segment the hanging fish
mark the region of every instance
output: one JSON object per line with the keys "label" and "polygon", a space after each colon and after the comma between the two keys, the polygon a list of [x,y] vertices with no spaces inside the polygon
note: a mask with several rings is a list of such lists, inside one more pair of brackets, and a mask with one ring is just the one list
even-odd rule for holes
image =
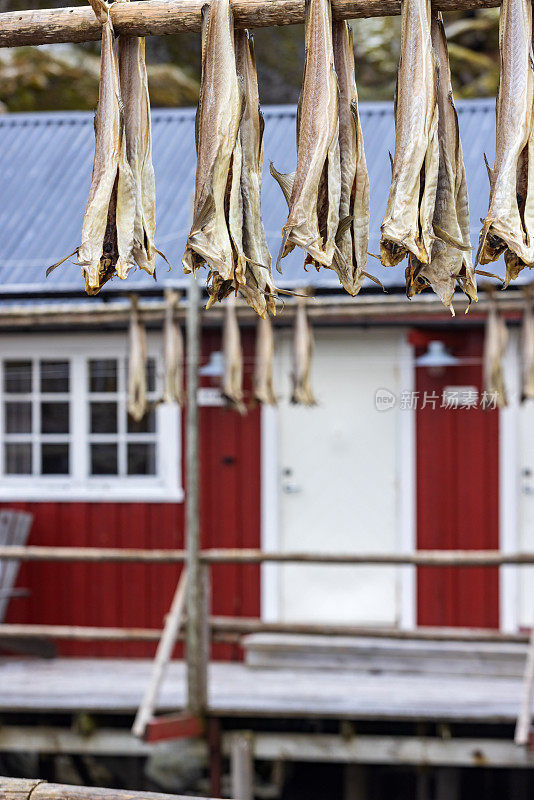
{"label": "hanging fish", "polygon": [[486,264],[496,260],[504,253],[506,268],[505,288],[525,266],[532,267],[534,260],[534,122],[533,115],[534,93],[534,60],[532,46],[532,5],[530,0],[503,0],[500,13],[499,34],[501,71],[497,102],[496,153],[493,171],[486,163],[490,182],[489,208],[481,231],[476,263]]}
{"label": "hanging fish", "polygon": [[401,55],[398,70],[395,103],[395,152],[392,167],[392,179],[385,216],[381,228],[381,261],[386,266],[395,266],[410,252],[423,264],[428,264],[434,235],[432,224],[438,176],[439,153],[438,138],[437,74],[430,33],[430,0],[403,0],[401,11]]}
{"label": "hanging fish", "polygon": [[355,76],[354,49],[352,31],[345,20],[333,22],[333,44],[334,60],[339,88],[339,137],[341,178],[340,191],[339,227],[336,239],[341,258],[335,255],[333,265],[345,290],[351,295],[355,295],[359,292],[365,276],[369,233],[369,180],[364,150],[363,138],[358,109],[358,100]]}
{"label": "hanging fish", "polygon": [[123,106],[124,134],[126,142],[126,157],[132,172],[135,188],[135,215],[133,235],[133,258],[138,266],[155,277],[155,260],[158,253],[154,241],[156,224],[155,219],[155,179],[152,156],[150,105],[145,57],[145,39],[141,37],[131,37],[120,35],[118,47],[118,64],[120,84],[120,93]]}
{"label": "hanging fish", "polygon": [[132,296],[131,303],[129,334],[128,383],[128,394],[127,407],[128,413],[134,421],[138,422],[144,417],[148,410],[147,387],[147,357],[146,334],[144,325],[140,319],[137,298]]}
{"label": "hanging fish", "polygon": [[272,324],[270,318],[266,317],[258,320],[256,338],[255,369],[254,367],[253,389],[254,397],[257,402],[267,405],[278,405],[273,383],[274,340],[273,335]]}
{"label": "hanging fish", "polygon": [[243,401],[244,397],[243,388],[243,359],[240,335],[235,306],[235,296],[231,295],[226,299],[223,333],[223,356],[224,366],[222,394],[228,406],[243,415],[247,412]]}
{"label": "hanging fish", "polygon": [[163,336],[164,380],[164,387],[162,399],[164,403],[176,403],[182,407],[185,399],[184,390],[184,345],[181,327],[176,317],[176,309],[179,297],[178,293],[168,289],[165,294],[166,302]]}
{"label": "hanging fish", "polygon": [[306,299],[298,297],[297,302],[293,341],[293,362],[291,403],[313,407],[316,403],[311,386],[311,367],[313,352],[313,336],[306,309]]}
{"label": "hanging fish", "polygon": [[211,0],[211,4],[202,7],[202,77],[195,129],[197,160],[193,221],[183,259],[184,273],[196,272],[199,266],[207,263],[211,277],[215,278],[213,294],[221,291],[221,283],[235,279],[234,246],[230,236],[228,213],[229,195],[232,184],[232,170],[241,166],[233,163],[243,106],[243,89],[238,79],[235,58],[233,17],[229,0]]}
{"label": "hanging fish", "polygon": [[409,253],[409,264],[407,270],[407,293],[409,298],[430,286],[454,316],[452,302],[457,283],[468,296],[470,302],[477,300],[476,281],[472,263],[470,237],[467,187],[457,115],[453,99],[447,45],[441,13],[432,11],[431,36],[438,67],[438,126],[439,160],[438,178],[432,224],[435,237],[430,246],[430,263],[421,262],[413,253]]}
{"label": "hanging fish", "polygon": [[96,294],[106,282],[116,275],[125,279],[133,262],[134,240],[134,224],[136,213],[136,195],[135,182],[126,152],[123,105],[121,99],[117,63],[113,47],[113,29],[108,6],[104,0],[89,0],[102,27],[101,56],[98,108],[95,117],[96,144],[91,185],[82,228],[82,243],[73,253],[47,269],[46,275],[75,254],[85,276],[87,294]]}
{"label": "hanging fish", "polygon": [[522,385],[521,400],[534,399],[534,313],[532,293],[532,287],[526,287],[521,334],[521,353],[522,375]]}
{"label": "hanging fish", "polygon": [[282,231],[283,237],[277,261],[278,270],[282,258],[297,245],[305,250],[312,264],[331,267],[335,254],[343,260],[335,241],[338,232],[341,183],[339,140],[338,87],[334,64],[332,33],[332,17],[330,0],[306,0],[305,35],[305,60],[303,82],[297,113],[297,172],[285,175],[277,172],[271,163],[271,173],[279,183],[289,207],[289,215]]}
{"label": "hanging fish", "polygon": [[483,360],[484,387],[488,400],[488,406],[491,407],[493,399],[498,408],[504,408],[507,404],[507,398],[503,372],[503,358],[506,350],[508,339],[508,334],[505,323],[498,312],[495,300],[490,292],[489,309],[486,321]]}

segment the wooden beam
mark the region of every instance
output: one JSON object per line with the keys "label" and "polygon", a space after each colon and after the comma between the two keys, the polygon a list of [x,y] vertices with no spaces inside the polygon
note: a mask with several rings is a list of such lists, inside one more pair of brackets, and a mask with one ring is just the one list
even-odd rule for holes
{"label": "wooden beam", "polygon": [[534,687],[534,626],[531,631],[528,649],[523,682],[523,694],[517,723],[515,733],[515,744],[524,746],[529,744],[529,739],[531,727],[533,711]]}
{"label": "wooden beam", "polygon": [[176,713],[152,718],[147,725],[144,740],[148,743],[153,743],[161,741],[177,740],[187,738],[198,738],[204,735],[205,731],[205,725],[201,718],[185,713]]}
{"label": "wooden beam", "polygon": [[70,786],[48,783],[44,781],[0,777],[0,798],[9,798],[9,800],[36,800],[187,800],[182,796],[147,792],[127,791],[95,787]]}
{"label": "wooden beam", "polygon": [[[0,46],[6,47],[100,40],[101,28],[91,8],[76,7],[13,12],[0,14]],[[143,0],[113,6],[111,15],[115,31],[120,34],[139,36],[172,34],[187,31],[196,33],[200,30],[201,10],[204,0]],[[236,26],[240,28],[254,28],[278,26],[302,23],[304,19],[304,0],[234,0],[232,4]],[[400,0],[332,0],[334,18],[357,18],[400,14]],[[499,6],[498,0],[439,0],[437,7],[444,11],[452,11]]]}
{"label": "wooden beam", "polygon": [[230,743],[230,756],[231,790],[233,800],[253,800],[254,796],[253,732],[237,732],[231,736]]}

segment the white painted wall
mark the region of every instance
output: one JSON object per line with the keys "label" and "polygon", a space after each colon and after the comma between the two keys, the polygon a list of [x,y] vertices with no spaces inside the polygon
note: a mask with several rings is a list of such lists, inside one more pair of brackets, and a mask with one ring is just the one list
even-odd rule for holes
{"label": "white painted wall", "polygon": [[[518,418],[518,461],[517,477],[519,490],[518,519],[518,533],[517,550],[534,552],[534,400],[529,400],[519,405]],[[516,569],[518,614],[517,623],[519,627],[531,627],[534,623],[534,567],[521,567]]]}
{"label": "white painted wall", "polygon": [[[316,329],[313,369],[313,385],[319,405],[312,409],[290,406],[291,332],[287,330],[277,337],[276,375],[278,391],[282,397],[277,412],[264,416],[264,453],[270,437],[277,437],[267,449],[277,464],[278,508],[271,513],[264,507],[264,530],[268,532],[264,547],[294,550],[355,552],[360,551],[391,551],[411,548],[411,499],[406,503],[399,500],[402,482],[406,492],[411,493],[409,453],[398,453],[403,441],[399,424],[409,422],[409,411],[399,409],[399,403],[391,410],[379,412],[375,406],[375,391],[383,387],[397,394],[410,389],[411,371],[411,350],[405,343],[405,333],[399,329],[337,329]],[[264,615],[285,620],[391,624],[406,621],[406,608],[413,607],[413,598],[401,598],[401,585],[405,596],[413,584],[395,568],[291,565],[264,570]],[[270,484],[272,503],[277,487]],[[398,520],[404,514],[404,527]],[[264,475],[268,466],[264,458]]]}

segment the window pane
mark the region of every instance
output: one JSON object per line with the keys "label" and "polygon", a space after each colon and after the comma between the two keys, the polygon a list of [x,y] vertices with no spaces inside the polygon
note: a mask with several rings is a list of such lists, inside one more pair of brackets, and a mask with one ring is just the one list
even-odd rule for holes
{"label": "window pane", "polygon": [[69,475],[69,445],[66,443],[48,443],[41,445],[41,474],[46,475]]}
{"label": "window pane", "polygon": [[117,361],[114,359],[104,359],[102,360],[89,360],[89,388],[90,392],[117,392]]}
{"label": "window pane", "polygon": [[128,475],[153,475],[156,473],[155,458],[155,443],[129,443],[127,450]]}
{"label": "window pane", "polygon": [[69,433],[69,402],[41,402],[41,433]]}
{"label": "window pane", "polygon": [[59,392],[69,392],[69,361],[40,361],[40,384],[42,392],[58,393]]}
{"label": "window pane", "polygon": [[4,364],[4,392],[9,393],[28,393],[32,391],[32,365],[31,361],[6,361]]}
{"label": "window pane", "polygon": [[117,444],[91,444],[91,475],[116,475],[118,472]]}
{"label": "window pane", "polygon": [[5,474],[12,475],[32,474],[32,447],[30,443],[7,443],[4,450],[5,462]]}
{"label": "window pane", "polygon": [[32,429],[32,406],[30,402],[5,402],[5,433],[31,433]]}
{"label": "window pane", "polygon": [[155,414],[155,408],[146,413],[142,419],[138,422],[132,419],[130,415],[127,416],[128,422],[127,429],[129,433],[152,433],[156,431]]}
{"label": "window pane", "polygon": [[113,402],[92,402],[90,405],[90,429],[91,433],[117,433],[117,403]]}

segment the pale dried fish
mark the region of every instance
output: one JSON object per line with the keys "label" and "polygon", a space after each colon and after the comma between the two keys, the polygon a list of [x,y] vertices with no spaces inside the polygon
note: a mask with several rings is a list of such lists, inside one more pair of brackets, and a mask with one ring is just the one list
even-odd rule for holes
{"label": "pale dried fish", "polygon": [[127,407],[128,413],[134,421],[138,422],[144,417],[148,410],[147,387],[147,351],[145,327],[140,318],[138,308],[137,298],[132,297],[130,317],[129,336],[128,381],[128,394]]}
{"label": "pale dried fish", "polygon": [[247,412],[243,401],[244,397],[243,388],[243,359],[240,334],[235,305],[235,296],[231,295],[226,299],[223,333],[223,356],[224,368],[222,394],[227,403],[227,406],[234,409],[243,415]]}
{"label": "pale dried fish", "polygon": [[314,406],[316,402],[311,386],[311,368],[313,352],[313,335],[306,308],[306,299],[298,297],[294,326],[293,345],[293,362],[291,403],[309,406]]}
{"label": "pale dried fish", "polygon": [[277,261],[277,269],[281,259],[296,246],[302,247],[316,265],[331,266],[336,252],[340,255],[336,243],[339,221],[339,207],[341,187],[337,77],[334,68],[332,34],[332,20],[330,0],[306,0],[305,39],[305,61],[303,81],[297,116],[297,167],[295,173],[284,175],[277,172],[271,163],[271,172],[281,187],[289,207],[289,215],[282,230],[283,238]]}
{"label": "pale dried fish", "polygon": [[168,289],[165,294],[166,302],[163,337],[164,378],[163,403],[176,403],[182,407],[185,401],[184,388],[184,346],[182,330],[176,315],[176,309],[179,297],[178,293]]}
{"label": "pale dried fish", "polygon": [[[134,223],[136,210],[135,183],[127,157],[117,63],[113,47],[113,30],[108,6],[104,0],[89,0],[102,27],[101,58],[98,111],[95,116],[95,129],[96,139],[92,178],[82,229],[82,244],[71,255],[76,254],[86,280],[86,291],[90,294],[96,294],[104,284],[116,274],[121,278],[126,277],[133,261],[134,237]],[[47,269],[47,275],[70,256]]]}
{"label": "pale dried fish", "polygon": [[496,302],[490,294],[489,309],[486,321],[484,344],[483,362],[484,387],[486,394],[486,408],[495,405],[499,408],[504,408],[508,404],[503,371],[503,358],[506,350],[508,339],[508,333],[504,322],[497,310]]}
{"label": "pale dried fish", "polygon": [[521,394],[522,400],[530,399],[534,399],[534,313],[532,292],[532,288],[528,287],[525,291],[525,298],[521,331],[522,385],[522,390]]}
{"label": "pale dried fish", "polygon": [[506,266],[505,287],[526,266],[532,267],[534,260],[534,81],[532,41],[532,5],[530,0],[503,0],[500,13],[499,36],[501,71],[497,103],[496,153],[493,171],[488,168],[490,180],[490,192],[489,209],[480,234],[477,263],[486,264],[496,260],[504,251]]}
{"label": "pale dried fish", "polygon": [[358,110],[358,99],[356,86],[353,38],[352,31],[345,20],[333,22],[333,44],[334,60],[339,88],[339,137],[341,177],[339,218],[341,222],[336,240],[342,258],[335,256],[333,265],[345,290],[352,295],[356,295],[360,289],[365,276],[369,233],[369,180],[364,150],[363,138]]}
{"label": "pale dried fish", "polygon": [[397,89],[395,101],[395,153],[392,168],[392,179],[385,216],[381,228],[381,261],[386,266],[395,266],[410,252],[422,263],[429,263],[431,244],[434,238],[432,223],[437,183],[439,158],[438,139],[437,77],[430,32],[430,0],[403,0],[401,12],[401,54],[397,76]]}
{"label": "pale dried fish", "polygon": [[276,405],[277,401],[273,381],[274,341],[271,319],[268,317],[258,319],[257,325],[255,362],[253,384],[253,391],[255,400],[260,403],[267,405]]}
{"label": "pale dried fish", "polygon": [[457,115],[453,99],[450,70],[445,33],[440,12],[432,12],[431,36],[438,67],[438,121],[439,165],[437,186],[432,224],[435,236],[430,247],[430,261],[426,265],[410,252],[407,273],[407,293],[409,297],[430,286],[454,316],[454,310],[451,304],[457,283],[468,296],[470,301],[477,301],[475,273],[472,265],[467,187]]}
{"label": "pale dried fish", "polygon": [[232,161],[236,145],[243,104],[243,90],[239,83],[236,68],[233,17],[229,0],[211,0],[210,6],[205,5],[202,10],[202,72],[201,87],[196,119],[196,135],[197,161],[193,221],[183,259],[183,265],[185,273],[196,272],[199,266],[207,263],[212,274],[219,276],[220,282],[233,280],[235,271],[233,245],[230,235],[226,206],[232,182]]}

